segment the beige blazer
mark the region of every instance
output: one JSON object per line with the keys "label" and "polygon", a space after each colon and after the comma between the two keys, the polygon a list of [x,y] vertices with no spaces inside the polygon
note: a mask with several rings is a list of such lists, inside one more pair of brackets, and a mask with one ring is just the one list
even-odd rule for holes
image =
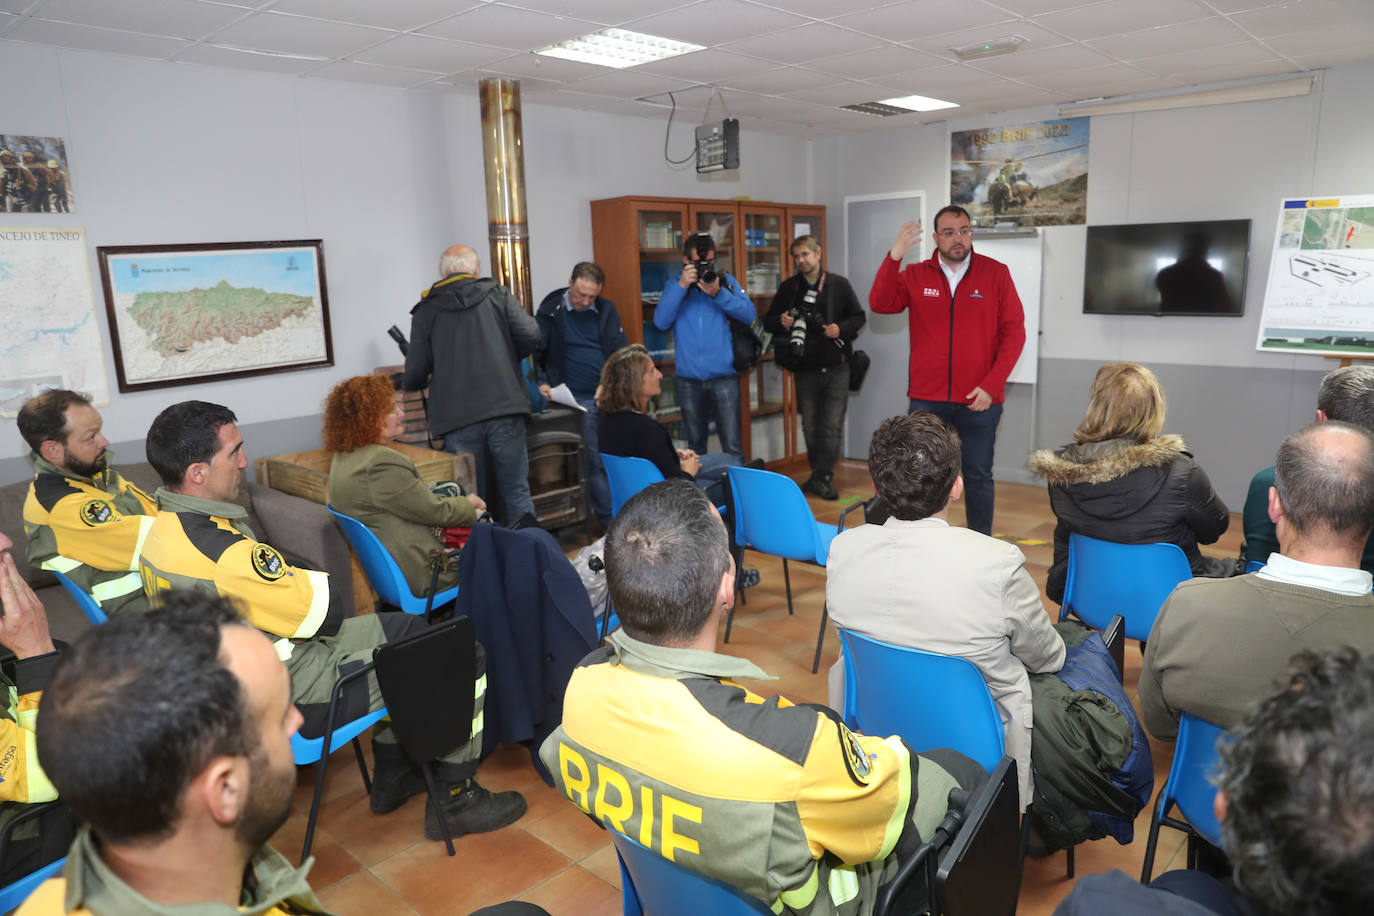
{"label": "beige blazer", "polygon": [[[836,625],[885,642],[966,658],[980,668],[1004,723],[1006,752],[1018,762],[1022,808],[1031,801],[1030,755],[1033,714],[1028,673],[1057,672],[1065,661],[1065,647],[1042,603],[1040,591],[1024,567],[1025,557],[1015,546],[935,518],[910,521],[891,518],[882,526],[865,525],[840,533],[832,543],[827,564],[827,604]],[[844,672],[842,656],[829,671],[829,697],[832,708],[843,709]],[[912,701],[940,702],[939,693],[913,695]]]}

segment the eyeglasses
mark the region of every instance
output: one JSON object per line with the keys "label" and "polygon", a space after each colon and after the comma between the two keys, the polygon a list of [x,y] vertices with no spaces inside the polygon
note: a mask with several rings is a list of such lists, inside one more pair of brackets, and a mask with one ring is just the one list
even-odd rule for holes
{"label": "eyeglasses", "polygon": [[936,234],[946,239],[951,239],[955,237],[970,237],[972,232],[971,227],[964,227],[959,229],[949,228],[938,231]]}

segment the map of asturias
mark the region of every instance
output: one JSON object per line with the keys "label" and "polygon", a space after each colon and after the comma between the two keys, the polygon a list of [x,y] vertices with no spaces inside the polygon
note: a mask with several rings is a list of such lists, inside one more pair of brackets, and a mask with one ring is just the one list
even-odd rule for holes
{"label": "map of asturias", "polygon": [[92,294],[84,233],[76,228],[0,227],[0,372],[0,414],[12,417],[27,400],[46,388],[67,387],[89,394],[97,405],[107,405],[109,398],[100,330],[93,308]]}
{"label": "map of asturias", "polygon": [[319,361],[327,357],[320,279],[313,248],[273,248],[108,255],[106,265],[118,328],[124,383],[133,384]]}

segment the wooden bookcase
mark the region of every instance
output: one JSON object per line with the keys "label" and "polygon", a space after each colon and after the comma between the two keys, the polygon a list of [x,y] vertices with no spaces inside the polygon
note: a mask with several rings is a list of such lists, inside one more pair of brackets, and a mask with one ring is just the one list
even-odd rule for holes
{"label": "wooden bookcase", "polygon": [[[800,234],[814,234],[825,246],[825,210],[823,206],[752,201],[629,196],[591,201],[595,261],[607,272],[603,294],[617,305],[628,338],[657,352],[665,349],[665,338],[652,326],[653,312],[664,285],[679,274],[682,266],[681,246],[685,237],[707,231],[716,239],[717,263],[731,274],[753,301],[758,317],[766,314],[779,283],[794,272],[790,251],[791,241]],[[782,424],[782,454],[767,462],[771,468],[789,470],[806,456],[799,445],[794,385],[791,374],[774,370],[770,349],[751,372],[741,373],[742,442],[747,459],[753,457],[753,423],[778,415]],[[666,353],[655,358],[666,379],[673,374],[673,359]],[[670,424],[678,417],[671,412],[658,418]]]}

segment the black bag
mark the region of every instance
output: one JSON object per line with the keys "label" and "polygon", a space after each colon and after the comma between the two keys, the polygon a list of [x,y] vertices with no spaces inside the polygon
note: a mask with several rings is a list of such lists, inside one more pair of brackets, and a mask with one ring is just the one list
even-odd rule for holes
{"label": "black bag", "polygon": [[733,352],[732,365],[736,372],[743,372],[753,368],[757,363],[762,351],[762,340],[751,324],[742,322],[727,316],[731,332]]}
{"label": "black bag", "polygon": [[854,392],[859,392],[871,364],[871,359],[864,350],[853,349],[850,361],[850,370],[849,391]]}

